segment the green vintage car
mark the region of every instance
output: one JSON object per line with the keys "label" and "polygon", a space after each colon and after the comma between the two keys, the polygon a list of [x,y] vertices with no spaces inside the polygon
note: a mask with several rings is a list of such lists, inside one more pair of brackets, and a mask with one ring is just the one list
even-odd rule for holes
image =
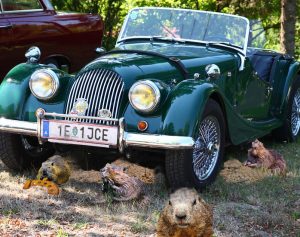
{"label": "green vintage car", "polygon": [[54,151],[71,150],[79,147],[88,152],[106,151],[107,153],[124,154],[126,158],[149,159],[144,155],[150,152],[159,155],[163,154],[168,181],[171,186],[192,186],[201,188],[213,181],[217,174],[224,155],[224,147],[229,144],[238,145],[273,132],[279,137],[293,142],[299,133],[300,123],[300,85],[299,74],[300,64],[291,57],[273,51],[250,47],[257,38],[251,29],[248,19],[234,15],[192,10],[148,7],[134,9],[130,11],[124,23],[114,50],[105,53],[87,65],[75,75],[70,75],[62,71],[38,63],[40,52],[35,46],[26,53],[28,61],[13,68],[4,79],[0,87],[0,155],[3,162],[11,169],[20,170],[35,162],[50,156]]}

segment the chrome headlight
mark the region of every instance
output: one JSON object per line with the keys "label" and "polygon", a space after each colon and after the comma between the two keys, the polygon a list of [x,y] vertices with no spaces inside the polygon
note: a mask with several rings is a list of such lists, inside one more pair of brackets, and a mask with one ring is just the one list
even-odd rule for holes
{"label": "chrome headlight", "polygon": [[159,103],[161,94],[159,89],[155,83],[149,80],[143,80],[145,81],[141,81],[134,83],[130,89],[129,94],[129,100],[134,109],[141,112],[150,112],[154,110],[158,104]]}
{"label": "chrome headlight", "polygon": [[52,98],[56,93],[59,87],[59,81],[58,77],[55,72],[49,69],[42,69],[35,71],[31,76],[31,77],[29,81],[29,86],[31,91],[33,95],[39,99],[44,100],[46,100]]}

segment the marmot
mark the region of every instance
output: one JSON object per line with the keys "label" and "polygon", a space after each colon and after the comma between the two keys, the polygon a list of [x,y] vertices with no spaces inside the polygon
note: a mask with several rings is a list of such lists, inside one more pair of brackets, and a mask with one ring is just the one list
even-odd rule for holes
{"label": "marmot", "polygon": [[38,179],[42,180],[46,178],[47,180],[52,181],[58,184],[62,184],[67,182],[68,181],[71,174],[71,164],[61,156],[57,155],[54,155],[44,162],[43,162],[41,167],[38,172],[37,176],[37,180]]}
{"label": "marmot", "polygon": [[269,150],[264,147],[263,143],[256,139],[252,144],[252,149],[251,147],[248,151],[248,158],[246,162],[244,164],[245,166],[254,167],[259,167],[269,169],[273,172],[278,174],[285,175],[287,170],[286,163],[282,155],[273,150]]}
{"label": "marmot", "polygon": [[163,210],[160,216],[157,226],[157,237],[211,237],[213,234],[213,215],[211,207],[199,196],[196,190],[187,188],[182,188],[177,190],[177,191],[170,195],[170,199]]}
{"label": "marmot", "polygon": [[112,190],[113,196],[113,200],[120,201],[126,201],[139,198],[142,196],[142,187],[144,183],[142,181],[135,177],[129,176],[129,175],[125,173],[125,168],[111,164],[107,163],[105,167],[100,170],[100,175],[102,180],[103,186],[103,190],[104,192],[110,190]]}

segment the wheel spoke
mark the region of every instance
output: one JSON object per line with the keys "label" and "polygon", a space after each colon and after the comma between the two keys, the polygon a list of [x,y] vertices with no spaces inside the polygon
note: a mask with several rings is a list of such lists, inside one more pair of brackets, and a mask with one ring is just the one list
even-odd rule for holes
{"label": "wheel spoke", "polygon": [[291,127],[292,133],[295,137],[299,132],[300,126],[300,89],[298,89],[294,95],[292,107],[291,112]]}
{"label": "wheel spoke", "polygon": [[193,165],[194,171],[199,180],[203,180],[209,177],[215,166],[218,158],[220,146],[220,129],[218,119],[212,116],[208,116],[201,122],[199,130],[199,136],[196,141],[193,152]]}

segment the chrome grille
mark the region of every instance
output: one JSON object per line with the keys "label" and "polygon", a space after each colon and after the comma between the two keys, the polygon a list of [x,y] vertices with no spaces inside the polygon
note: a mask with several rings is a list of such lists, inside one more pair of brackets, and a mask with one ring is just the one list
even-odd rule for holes
{"label": "chrome grille", "polygon": [[[66,113],[69,114],[72,109],[75,102],[77,98],[83,98],[87,100],[89,106],[85,114],[87,116],[92,116],[97,117],[99,109],[104,109],[109,110],[112,114],[112,118],[118,118],[119,108],[124,87],[124,84],[120,76],[116,73],[112,71],[104,69],[96,69],[85,72],[78,76],[71,89],[68,100],[66,108]],[[82,122],[104,124],[111,125],[116,123],[98,120],[90,119],[79,119],[78,121]]]}

